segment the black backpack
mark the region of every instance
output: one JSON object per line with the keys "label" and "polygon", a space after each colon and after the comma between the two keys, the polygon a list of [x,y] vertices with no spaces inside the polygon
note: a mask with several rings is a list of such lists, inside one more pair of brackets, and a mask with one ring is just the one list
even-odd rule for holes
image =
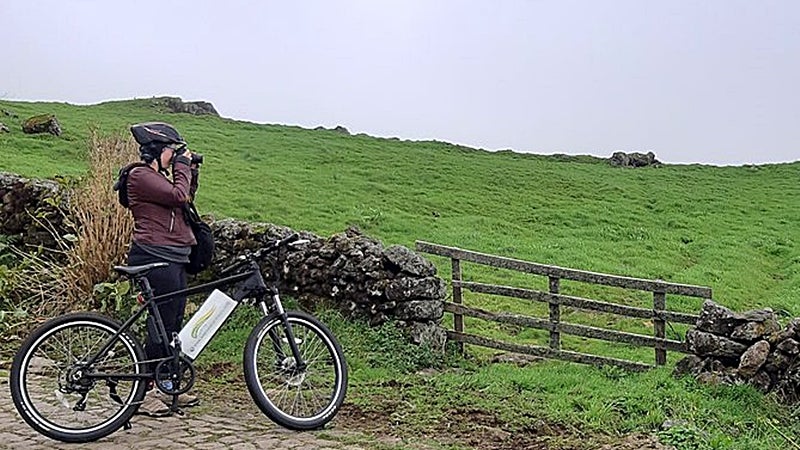
{"label": "black backpack", "polygon": [[147,166],[147,163],[141,162],[135,162],[121,168],[116,181],[113,187],[114,191],[118,191],[118,200],[121,206],[129,209],[129,205],[127,179],[130,172],[134,168]]}
{"label": "black backpack", "polygon": [[189,262],[186,266],[186,272],[191,275],[198,274],[210,266],[214,256],[215,250],[215,246],[213,234],[209,225],[203,222],[193,203],[189,202],[184,208],[185,217],[191,228],[195,237],[197,244],[191,247],[191,252],[189,256]]}

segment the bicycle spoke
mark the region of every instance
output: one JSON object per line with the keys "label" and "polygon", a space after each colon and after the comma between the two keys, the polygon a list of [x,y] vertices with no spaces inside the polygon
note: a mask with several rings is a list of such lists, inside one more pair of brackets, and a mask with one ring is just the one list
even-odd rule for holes
{"label": "bicycle spoke", "polygon": [[[271,402],[279,409],[295,417],[312,417],[324,410],[332,401],[336,379],[331,353],[327,345],[314,330],[306,326],[292,324],[296,343],[306,366],[304,373],[296,372],[288,339],[282,338],[278,349],[271,346],[275,337],[265,339],[266,346],[261,347],[261,354],[258,358],[262,376],[261,383]],[[276,328],[282,325],[276,324]]]}
{"label": "bicycle spoke", "polygon": [[[102,379],[82,381],[87,384],[80,388],[86,390],[83,411],[78,407],[84,397],[67,379],[67,375],[82,362],[93,356],[112,335],[110,331],[94,326],[78,324],[59,329],[47,336],[33,352],[26,369],[25,388],[35,414],[42,420],[67,430],[77,430],[96,427],[108,421],[126,406],[131,404],[138,381],[114,380],[115,393],[122,400],[122,405],[111,398],[111,390]],[[136,370],[136,361],[130,350],[119,339],[93,367],[79,369],[85,371],[107,373],[121,372],[130,373]]]}
{"label": "bicycle spoke", "polygon": [[[286,322],[276,318],[269,318],[261,322],[248,340],[245,350],[245,379],[252,396],[263,412],[275,422],[290,429],[303,430],[317,429],[330,421],[340,407],[346,394],[347,380],[347,368],[341,349],[329,330],[315,318],[305,313],[292,311],[287,313],[286,319],[291,328],[297,352],[293,352],[289,341],[286,337]],[[301,361],[295,360],[296,354]]]}

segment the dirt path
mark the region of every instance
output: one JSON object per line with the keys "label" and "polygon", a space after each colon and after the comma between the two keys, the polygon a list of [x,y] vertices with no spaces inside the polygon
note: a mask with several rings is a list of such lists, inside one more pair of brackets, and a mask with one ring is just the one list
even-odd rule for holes
{"label": "dirt path", "polygon": [[37,433],[22,420],[12,403],[7,378],[3,376],[0,380],[0,448],[33,450],[50,449],[109,449],[113,450],[161,448],[180,449],[290,449],[327,450],[436,450],[452,448],[490,450],[667,450],[672,447],[661,446],[652,436],[634,435],[596,440],[597,436],[585,436],[577,430],[558,429],[543,425],[541,429],[515,433],[506,431],[490,417],[476,412],[465,412],[463,417],[455,417],[453,423],[432,423],[428,431],[415,437],[401,429],[392,429],[390,414],[392,407],[363,411],[355,405],[346,404],[337,416],[324,430],[309,432],[293,432],[277,426],[262,414],[246,392],[237,389],[235,384],[225,388],[234,390],[224,394],[210,385],[197,391],[203,401],[202,405],[185,410],[185,415],[155,419],[141,415],[133,416],[131,430],[120,430],[97,442],[79,445],[71,445],[51,440]]}

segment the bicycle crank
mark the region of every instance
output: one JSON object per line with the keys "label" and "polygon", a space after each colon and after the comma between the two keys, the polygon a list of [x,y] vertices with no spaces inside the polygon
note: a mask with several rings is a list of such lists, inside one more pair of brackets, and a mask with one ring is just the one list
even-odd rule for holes
{"label": "bicycle crank", "polygon": [[168,359],[160,362],[156,365],[154,377],[156,382],[156,387],[163,393],[169,395],[179,395],[187,392],[194,386],[196,373],[194,366],[190,360],[182,355],[179,359],[179,367],[175,370],[172,359]]}

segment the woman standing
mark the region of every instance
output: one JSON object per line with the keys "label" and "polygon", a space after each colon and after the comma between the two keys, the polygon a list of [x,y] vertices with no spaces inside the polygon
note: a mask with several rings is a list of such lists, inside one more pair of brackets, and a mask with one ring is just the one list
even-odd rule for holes
{"label": "woman standing", "polygon": [[[130,170],[127,181],[127,190],[129,206],[134,218],[134,230],[128,258],[128,265],[142,265],[158,262],[167,262],[168,266],[152,270],[147,277],[155,295],[185,289],[187,284],[185,265],[189,262],[190,247],[197,242],[184,216],[184,206],[193,199],[197,188],[198,169],[192,162],[192,154],[186,147],[185,142],[175,128],[168,124],[152,122],[136,125],[130,128],[140,146],[140,157],[144,164]],[[180,331],[184,315],[186,296],[177,296],[158,302],[157,306],[168,337]],[[150,389],[138,411],[153,416],[160,416],[168,414],[167,398],[156,389]],[[149,328],[145,351],[148,361],[167,357],[164,346]],[[183,394],[178,397],[178,405],[183,407],[192,406],[198,403],[197,396]]]}

